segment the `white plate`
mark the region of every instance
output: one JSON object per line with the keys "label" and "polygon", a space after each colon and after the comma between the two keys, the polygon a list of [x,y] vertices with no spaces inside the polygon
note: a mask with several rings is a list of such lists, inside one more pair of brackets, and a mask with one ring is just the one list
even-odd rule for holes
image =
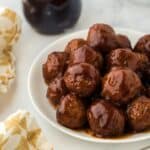
{"label": "white plate", "polygon": [[[143,133],[135,134],[131,136],[121,139],[106,139],[93,137],[83,132],[74,131],[64,127],[57,123],[55,110],[49,103],[46,97],[47,86],[44,82],[42,74],[42,64],[46,61],[48,54],[52,52],[53,51],[63,51],[66,45],[71,39],[78,38],[86,38],[87,34],[87,30],[83,30],[85,31],[80,31],[73,34],[71,34],[62,38],[51,44],[40,53],[34,61],[31,67],[28,77],[28,91],[33,104],[38,112],[40,113],[42,117],[46,120],[53,126],[63,132],[74,137],[84,140],[92,142],[101,143],[121,143],[134,142],[149,139],[150,137],[150,133]],[[124,34],[128,36],[134,45],[137,40],[137,39],[143,35],[142,33],[126,29],[122,29],[116,28],[116,32]]]}

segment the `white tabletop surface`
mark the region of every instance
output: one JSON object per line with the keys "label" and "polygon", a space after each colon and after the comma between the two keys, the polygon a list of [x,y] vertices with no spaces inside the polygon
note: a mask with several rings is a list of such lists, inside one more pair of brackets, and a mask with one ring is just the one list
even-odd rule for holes
{"label": "white tabletop surface", "polygon": [[[39,52],[49,44],[60,37],[64,36],[64,34],[56,36],[44,36],[37,33],[28,25],[24,18],[22,13],[21,0],[0,0],[0,5],[9,7],[13,9],[18,12],[22,18],[23,22],[23,30],[21,38],[17,46],[15,47],[14,52],[17,58],[17,79],[15,83],[11,89],[8,95],[0,96],[0,120],[4,119],[10,114],[20,109],[25,109],[31,112],[35,116],[45,133],[48,138],[49,142],[53,145],[55,150],[121,150],[139,150],[143,147],[150,145],[150,140],[145,141],[136,143],[115,145],[110,144],[100,144],[90,143],[76,139],[62,133],[56,129],[52,127],[44,120],[40,117],[31,104],[27,89],[27,80],[28,72],[32,63],[32,62]],[[108,23],[116,27],[124,27],[133,29],[148,33],[150,33],[150,5],[146,5],[142,3],[142,2],[144,0],[139,0],[141,3],[136,2],[132,2],[132,0],[94,0],[90,1],[86,0],[83,0],[83,5],[82,14],[78,23],[75,27],[67,32],[68,33],[87,28],[94,23],[99,22],[103,22]]]}

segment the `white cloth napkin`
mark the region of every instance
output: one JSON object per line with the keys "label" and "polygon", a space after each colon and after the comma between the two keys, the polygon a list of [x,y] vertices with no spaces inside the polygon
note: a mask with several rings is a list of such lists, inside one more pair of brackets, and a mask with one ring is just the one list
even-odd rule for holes
{"label": "white cloth napkin", "polygon": [[52,149],[43,134],[41,129],[37,124],[35,120],[30,114],[29,112],[23,111],[19,111],[7,118],[4,122],[0,123],[0,150],[52,150]]}

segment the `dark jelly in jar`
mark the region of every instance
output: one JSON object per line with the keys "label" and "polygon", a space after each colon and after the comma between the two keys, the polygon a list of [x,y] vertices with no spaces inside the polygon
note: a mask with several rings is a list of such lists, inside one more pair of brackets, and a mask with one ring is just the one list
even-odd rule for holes
{"label": "dark jelly in jar", "polygon": [[72,27],[77,21],[80,15],[81,9],[81,1],[79,0],[23,0],[23,7],[24,13],[26,18],[33,28],[37,30],[39,32],[45,34],[58,34],[63,32],[67,29]]}

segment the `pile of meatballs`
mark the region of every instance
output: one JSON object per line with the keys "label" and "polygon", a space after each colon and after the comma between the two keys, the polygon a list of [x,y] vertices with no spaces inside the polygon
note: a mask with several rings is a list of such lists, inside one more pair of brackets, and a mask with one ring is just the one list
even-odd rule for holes
{"label": "pile of meatballs", "polygon": [[89,127],[96,136],[105,138],[119,136],[123,135],[129,132],[141,132],[150,129],[150,34],[145,35],[138,40],[133,49],[127,36],[115,33],[114,29],[110,26],[106,24],[95,24],[89,29],[87,39],[74,39],[69,42],[63,52],[53,52],[49,54],[47,59],[43,66],[43,76],[48,86],[47,97],[56,107],[56,116],[58,123],[68,128],[75,129],[83,129]]}

